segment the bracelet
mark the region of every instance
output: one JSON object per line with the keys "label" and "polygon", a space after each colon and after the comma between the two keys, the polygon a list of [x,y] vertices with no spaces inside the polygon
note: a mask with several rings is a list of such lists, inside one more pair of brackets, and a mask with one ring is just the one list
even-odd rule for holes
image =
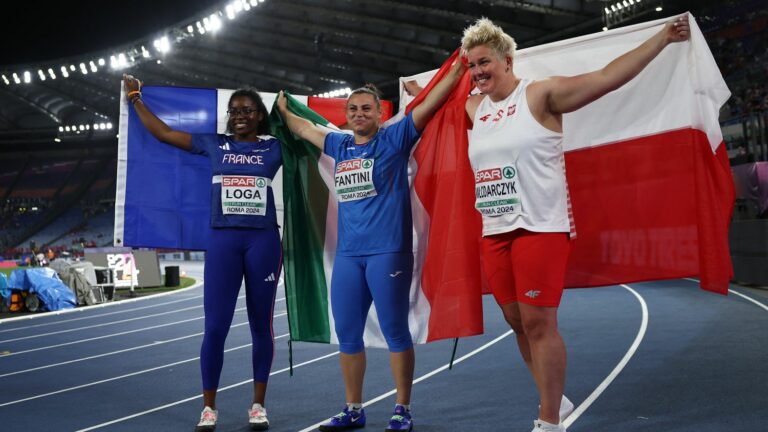
{"label": "bracelet", "polygon": [[130,98],[131,103],[135,105],[136,102],[140,100],[141,100],[141,94],[142,93],[138,92],[131,97]]}
{"label": "bracelet", "polygon": [[140,96],[141,95],[141,91],[139,90],[132,90],[134,91],[129,91],[127,94],[128,97],[130,97],[137,94]]}

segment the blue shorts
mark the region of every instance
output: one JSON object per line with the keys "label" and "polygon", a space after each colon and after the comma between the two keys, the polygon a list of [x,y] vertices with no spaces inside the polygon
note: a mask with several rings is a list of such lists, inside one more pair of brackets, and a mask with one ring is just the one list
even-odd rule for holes
{"label": "blue shorts", "polygon": [[331,284],[331,302],[336,334],[339,341],[340,351],[347,354],[354,354],[364,351],[363,335],[366,321],[372,301],[375,305],[380,327],[391,352],[402,352],[411,348],[413,344],[408,324],[409,295],[412,278],[413,256],[412,252],[402,252],[362,256],[336,256]]}

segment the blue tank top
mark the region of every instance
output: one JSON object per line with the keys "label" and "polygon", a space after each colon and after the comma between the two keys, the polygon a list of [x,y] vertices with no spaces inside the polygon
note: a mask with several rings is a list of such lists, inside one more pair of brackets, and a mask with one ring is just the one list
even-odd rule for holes
{"label": "blue tank top", "polygon": [[342,133],[330,133],[325,137],[324,152],[335,160],[334,187],[338,204],[338,231],[337,254],[344,256],[360,256],[387,253],[412,251],[412,220],[408,171],[408,162],[411,150],[421,134],[416,130],[411,114],[399,121],[380,131],[366,144],[355,144],[353,135]]}
{"label": "blue tank top", "polygon": [[218,134],[192,134],[192,153],[208,156],[212,167],[211,210],[211,227],[216,228],[277,228],[276,208],[271,183],[282,163],[280,141],[271,136],[259,136],[259,142],[237,142],[230,136]]}

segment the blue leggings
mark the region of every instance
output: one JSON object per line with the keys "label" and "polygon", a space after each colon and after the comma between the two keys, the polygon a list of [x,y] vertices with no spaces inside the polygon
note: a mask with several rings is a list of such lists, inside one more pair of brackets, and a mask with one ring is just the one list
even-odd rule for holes
{"label": "blue leggings", "polygon": [[375,304],[380,326],[391,352],[404,352],[413,346],[408,324],[409,294],[412,276],[413,256],[412,252],[358,256],[335,256],[331,285],[331,302],[336,334],[339,341],[340,351],[347,354],[354,354],[364,351],[363,335],[368,312],[372,302]]}
{"label": "blue leggings", "polygon": [[277,229],[246,229],[227,228],[212,230],[209,247],[206,253],[204,275],[205,279],[204,292],[205,329],[200,355],[203,390],[213,390],[218,388],[223,362],[225,340],[231,325],[238,294],[244,276],[246,289],[246,302],[252,340],[252,362],[254,381],[267,383],[274,353],[274,338],[272,326],[274,305],[282,258],[279,233]]}

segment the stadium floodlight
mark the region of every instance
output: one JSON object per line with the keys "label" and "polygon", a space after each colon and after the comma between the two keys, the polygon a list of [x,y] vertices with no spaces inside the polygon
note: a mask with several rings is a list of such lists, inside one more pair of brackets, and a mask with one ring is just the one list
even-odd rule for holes
{"label": "stadium floodlight", "polygon": [[194,32],[194,27],[192,25],[188,25],[187,28],[187,32],[191,34],[195,33]]}
{"label": "stadium floodlight", "polygon": [[61,66],[60,70],[61,70],[62,75],[64,78],[68,78],[69,76],[68,70],[66,66]]}
{"label": "stadium floodlight", "polygon": [[64,132],[64,128],[63,126],[59,126],[59,132]]}
{"label": "stadium floodlight", "polygon": [[251,9],[251,5],[250,4],[247,0],[243,0],[243,7],[244,11],[249,11]]}
{"label": "stadium floodlight", "polygon": [[141,47],[142,57],[147,58],[151,57],[150,56],[150,54],[148,50],[142,45]]}
{"label": "stadium floodlight", "polygon": [[99,66],[103,66],[105,65],[105,61],[104,58],[99,58],[98,60],[98,64]]}
{"label": "stadium floodlight", "polygon": [[167,36],[163,36],[163,37],[156,39],[153,43],[154,46],[157,51],[161,53],[165,53],[169,51],[170,49],[170,45]]}
{"label": "stadium floodlight", "polygon": [[250,0],[250,4],[252,7],[256,7],[259,3],[258,0]]}
{"label": "stadium floodlight", "polygon": [[605,9],[605,13],[608,15],[610,15],[611,11],[606,7],[607,8],[603,8]]}
{"label": "stadium floodlight", "polygon": [[70,132],[71,130],[70,126],[68,125],[67,126],[66,125],[64,129],[66,132]]}
{"label": "stadium floodlight", "polygon": [[95,73],[98,70],[94,61],[89,61],[90,70]]}
{"label": "stadium floodlight", "polygon": [[69,67],[69,68],[71,72],[75,72],[76,70],[76,68],[74,64],[71,64]]}
{"label": "stadium floodlight", "polygon": [[240,0],[236,0],[233,4],[233,6],[236,14],[242,11],[243,7],[243,5],[241,1]]}
{"label": "stadium floodlight", "polygon": [[106,130],[106,124],[104,123],[99,123],[99,128],[103,130]]}
{"label": "stadium floodlight", "polygon": [[23,75],[25,84],[26,83],[30,83],[31,81],[31,73],[28,71],[24,71]]}
{"label": "stadium floodlight", "polygon": [[85,125],[79,125],[78,129],[81,131],[84,131],[85,129]]}
{"label": "stadium floodlight", "polygon": [[12,75],[13,78],[15,83],[18,84],[22,83],[18,75],[14,72]]}
{"label": "stadium floodlight", "polygon": [[85,127],[86,130],[90,130],[90,124],[86,124]]}
{"label": "stadium floodlight", "polygon": [[56,76],[52,68],[48,68],[48,73],[51,79],[55,80],[56,78]]}
{"label": "stadium floodlight", "polygon": [[93,129],[95,130],[99,130],[100,128],[98,123],[94,123],[93,125]]}
{"label": "stadium floodlight", "polygon": [[[58,143],[59,142],[61,142],[61,139],[57,137],[56,138],[55,136],[54,141]],[[34,208],[33,206],[33,210],[36,210],[35,206]]]}
{"label": "stadium floodlight", "polygon": [[41,81],[45,81],[46,77],[44,72],[40,69],[39,71],[38,69],[38,75]]}
{"label": "stadium floodlight", "polygon": [[212,14],[211,16],[210,14],[211,31],[214,32],[218,31],[222,26],[221,22],[219,18],[216,14]]}
{"label": "stadium floodlight", "polygon": [[659,6],[654,9],[658,12],[660,12],[664,9],[660,6]]}
{"label": "stadium floodlight", "polygon": [[119,53],[117,58],[118,60],[118,66],[121,68],[123,68],[127,66],[127,62],[126,55],[123,53]]}
{"label": "stadium floodlight", "polygon": [[87,75],[88,73],[88,71],[84,63],[80,63],[79,66],[80,66],[80,70],[83,75]]}
{"label": "stadium floodlight", "polygon": [[2,74],[2,78],[6,85],[10,85],[10,81],[8,79],[5,74]]}
{"label": "stadium floodlight", "polygon": [[622,3],[625,8],[628,8],[629,6],[629,2],[628,4],[627,0],[623,0]]}
{"label": "stadium floodlight", "polygon": [[228,4],[227,6],[226,4],[225,11],[226,15],[230,20],[234,20],[236,15],[235,14],[234,8],[232,4]]}
{"label": "stadium floodlight", "polygon": [[108,129],[112,129],[113,126],[111,122],[109,122],[106,124],[107,128]]}

